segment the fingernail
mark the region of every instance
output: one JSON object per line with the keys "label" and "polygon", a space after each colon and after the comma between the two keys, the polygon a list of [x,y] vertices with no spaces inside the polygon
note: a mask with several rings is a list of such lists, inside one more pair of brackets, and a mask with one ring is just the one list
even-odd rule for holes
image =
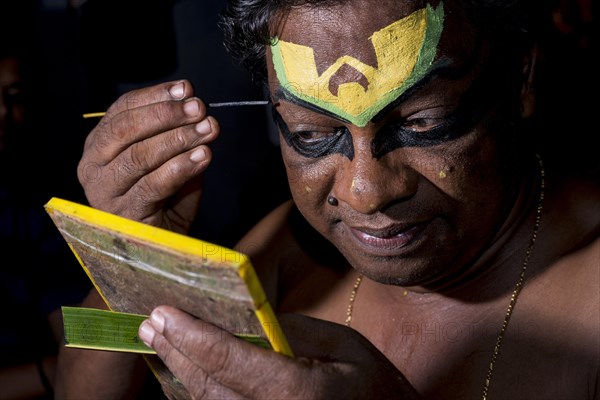
{"label": "fingernail", "polygon": [[170,87],[169,92],[173,99],[180,99],[184,97],[184,83],[180,82]]}
{"label": "fingernail", "polygon": [[184,111],[187,115],[191,117],[196,116],[199,112],[199,107],[198,102],[194,99],[190,99],[184,103]]}
{"label": "fingernail", "polygon": [[150,324],[148,320],[145,320],[140,326],[138,330],[138,335],[143,342],[148,346],[151,347],[156,332],[155,331],[152,325],[153,324]]}
{"label": "fingernail", "polygon": [[206,153],[204,149],[203,148],[199,148],[192,152],[192,153],[190,157],[191,161],[195,162],[199,162],[204,160],[206,157]]}
{"label": "fingernail", "polygon": [[208,119],[204,119],[195,126],[197,133],[202,134],[207,134],[211,133],[212,129],[212,127],[209,120]]}
{"label": "fingernail", "polygon": [[158,332],[162,334],[164,330],[165,320],[164,316],[161,312],[155,311],[153,311],[150,316],[151,321],[154,328]]}

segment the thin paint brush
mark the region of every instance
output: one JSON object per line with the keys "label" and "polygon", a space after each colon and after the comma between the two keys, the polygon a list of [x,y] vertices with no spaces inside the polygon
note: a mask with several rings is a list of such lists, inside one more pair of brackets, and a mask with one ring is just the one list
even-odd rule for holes
{"label": "thin paint brush", "polygon": [[208,107],[216,108],[217,107],[222,107],[243,106],[264,105],[268,105],[270,102],[267,100],[263,101],[240,101],[228,102],[212,103],[208,103]]}
{"label": "thin paint brush", "polygon": [[[252,106],[267,105],[271,102],[267,100],[260,101],[240,101],[224,102],[208,103],[206,107],[213,108],[225,107],[246,106]],[[93,113],[89,113],[83,114],[83,118],[96,118],[104,116],[107,112],[95,112]]]}

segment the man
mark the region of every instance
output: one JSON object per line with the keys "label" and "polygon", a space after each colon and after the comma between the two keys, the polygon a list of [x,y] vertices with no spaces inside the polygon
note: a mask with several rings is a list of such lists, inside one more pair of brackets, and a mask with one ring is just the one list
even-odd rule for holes
{"label": "man", "polygon": [[[328,2],[231,1],[224,20],[230,50],[268,84],[275,118],[281,135],[282,153],[293,199],[275,210],[238,243],[237,249],[249,253],[272,303],[282,315],[281,320],[296,357],[292,358],[254,347],[227,335],[204,335],[215,328],[170,307],[158,307],[140,328],[140,337],[155,350],[193,398],[432,398],[580,399],[599,398],[599,299],[598,185],[574,179],[563,180],[547,171],[545,162],[535,153],[519,123],[534,111],[533,82],[536,48],[519,29],[511,30],[507,20],[517,10],[492,2],[410,2],[348,0]],[[89,137],[80,164],[80,179],[91,205],[130,218],[185,233],[193,220],[203,191],[198,178],[211,162],[209,143],[219,135],[219,127],[186,81],[164,83],[120,97]],[[62,397],[124,397],[133,386],[137,357],[66,349],[61,353],[57,391]],[[117,167],[133,173],[116,182],[108,172],[92,182],[83,173],[90,162],[108,170]],[[101,299],[93,292],[83,305],[103,307]]]}

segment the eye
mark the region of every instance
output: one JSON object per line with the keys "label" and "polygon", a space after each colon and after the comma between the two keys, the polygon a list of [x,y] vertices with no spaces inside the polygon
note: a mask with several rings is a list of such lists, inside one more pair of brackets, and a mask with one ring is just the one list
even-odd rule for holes
{"label": "eye", "polygon": [[424,133],[438,128],[444,125],[448,121],[443,118],[412,118],[405,120],[402,124],[402,126],[405,130],[410,131],[417,133]]}
{"label": "eye", "polygon": [[449,115],[441,109],[423,111],[404,118],[401,117],[382,127],[371,144],[374,157],[380,157],[388,152],[400,147],[421,147],[438,145],[459,136],[463,132],[457,125],[456,113]]}
{"label": "eye", "polygon": [[[342,153],[352,160],[353,154],[352,138],[348,129],[344,126],[338,127],[331,127],[302,125],[294,126],[295,130],[292,131],[274,107],[272,116],[287,144],[295,150],[299,154],[308,158],[320,158],[335,153]],[[315,126],[315,129],[301,129],[309,126],[311,127]]]}
{"label": "eye", "polygon": [[342,135],[346,131],[346,127],[338,127],[331,130],[326,131],[316,130],[306,130],[295,132],[291,132],[295,139],[306,144],[310,144],[324,140],[334,139]]}

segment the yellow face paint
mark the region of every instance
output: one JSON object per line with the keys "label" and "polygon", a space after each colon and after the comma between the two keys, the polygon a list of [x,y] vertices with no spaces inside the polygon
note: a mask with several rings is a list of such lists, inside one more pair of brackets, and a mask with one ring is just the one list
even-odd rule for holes
{"label": "yellow face paint", "polygon": [[[349,55],[342,56],[319,76],[316,64],[314,50],[310,47],[284,41],[274,38],[271,46],[274,66],[279,82],[285,94],[329,112],[362,128],[379,112],[427,74],[430,69],[437,52],[437,48],[443,27],[443,2],[434,9],[429,5],[374,33],[370,39],[374,47],[379,69],[368,65]],[[367,90],[358,81],[339,84],[337,95],[333,94],[329,88],[330,79],[346,64],[361,72],[368,81]]]}

